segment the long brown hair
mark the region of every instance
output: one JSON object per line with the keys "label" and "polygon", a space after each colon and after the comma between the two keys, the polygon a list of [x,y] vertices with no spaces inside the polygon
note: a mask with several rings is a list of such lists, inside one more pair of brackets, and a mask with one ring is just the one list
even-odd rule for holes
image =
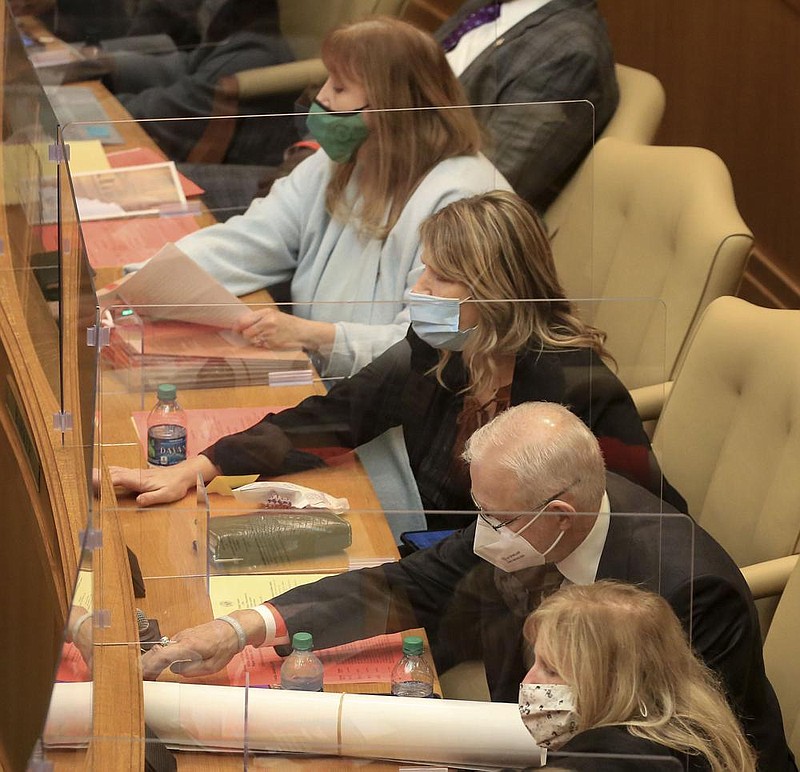
{"label": "long brown hair", "polygon": [[[492,387],[496,371],[496,356],[515,355],[529,346],[544,349],[589,348],[611,359],[604,346],[605,334],[584,322],[577,316],[558,279],[547,233],[540,219],[531,206],[513,193],[497,190],[456,201],[428,217],[420,228],[422,246],[427,264],[445,279],[465,283],[474,301],[511,301],[475,303],[480,318],[463,351],[464,361],[470,375],[470,390],[479,394]],[[450,357],[450,353],[442,350],[436,371],[439,379]]]}
{"label": "long brown hair", "polygon": [[645,738],[682,753],[705,756],[714,772],[755,772],[755,755],[723,694],[718,678],[693,654],[677,616],[660,595],[626,584],[604,580],[589,586],[571,585],[546,598],[525,623],[525,634],[549,664],[574,691],[580,731],[602,726],[624,725],[632,735]]}
{"label": "long brown hair", "polygon": [[[463,90],[448,64],[440,47],[430,35],[405,22],[389,17],[374,18],[334,29],[323,41],[321,56],[330,73],[341,75],[362,85],[366,94],[369,109],[377,111],[368,113],[370,133],[354,161],[336,165],[327,190],[326,203],[332,213],[344,219],[358,215],[363,233],[382,239],[391,230],[416,186],[437,163],[449,157],[477,154],[481,146],[481,130],[471,110],[465,107],[452,109],[467,104]],[[357,212],[344,194],[356,168],[360,199]]]}

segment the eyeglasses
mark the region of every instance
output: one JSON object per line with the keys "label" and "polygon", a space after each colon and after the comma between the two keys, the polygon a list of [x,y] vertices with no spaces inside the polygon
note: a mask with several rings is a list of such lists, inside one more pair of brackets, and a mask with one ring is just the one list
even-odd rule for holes
{"label": "eyeglasses", "polygon": [[[495,531],[499,531],[502,527],[507,527],[521,518],[528,517],[530,513],[522,513],[506,521],[499,521],[494,517],[486,513],[484,509],[479,505],[470,491],[470,496],[478,511],[479,516],[483,522]],[[581,481],[577,479],[571,483],[560,491],[549,498],[535,508],[531,522],[541,515],[549,504],[557,500],[573,487]]]}

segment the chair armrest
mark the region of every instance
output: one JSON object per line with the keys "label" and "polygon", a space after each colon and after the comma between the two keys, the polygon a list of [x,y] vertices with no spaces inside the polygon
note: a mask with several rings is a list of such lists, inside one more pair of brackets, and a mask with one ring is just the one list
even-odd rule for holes
{"label": "chair armrest", "polygon": [[256,68],[239,72],[235,75],[238,85],[239,100],[244,101],[265,95],[278,94],[302,91],[306,86],[324,82],[327,77],[327,71],[321,59],[307,59],[273,66]]}
{"label": "chair armrest", "polygon": [[797,563],[800,555],[794,554],[788,556],[746,566],[740,569],[748,584],[755,599],[763,598],[780,595]]}
{"label": "chair armrest", "polygon": [[674,382],[670,381],[667,382],[641,387],[630,390],[634,403],[642,421],[657,420],[670,393]]}

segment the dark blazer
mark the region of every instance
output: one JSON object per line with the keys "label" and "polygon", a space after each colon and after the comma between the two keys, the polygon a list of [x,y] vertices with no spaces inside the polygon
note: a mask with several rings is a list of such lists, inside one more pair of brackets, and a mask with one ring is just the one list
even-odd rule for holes
{"label": "dark blazer", "polygon": [[711,772],[711,767],[704,757],[690,756],[672,751],[664,746],[649,740],[631,735],[623,726],[608,726],[588,730],[575,736],[558,751],[548,753],[548,764],[565,768],[573,772],[640,772],[644,770],[651,772]]}
{"label": "dark blazer", "polygon": [[[541,599],[541,577],[530,571],[510,607],[509,577],[475,556],[472,550],[474,523],[429,549],[420,551],[392,564],[337,576],[288,592],[273,601],[291,631],[311,630],[319,647],[417,626],[425,626],[438,668],[443,670],[464,659],[483,658],[493,701],[516,702],[520,679],[525,673],[522,626],[527,615]],[[764,671],[758,620],[750,592],[738,568],[720,546],[697,525],[642,488],[612,473],[606,480],[613,516],[596,576],[639,584],[662,595],[674,609],[699,656],[719,674],[745,729],[760,756],[760,770],[774,772],[796,769],[786,745],[779,706]]]}
{"label": "dark blazer", "polygon": [[[473,61],[460,78],[471,104],[483,105],[568,100],[587,100],[592,104],[540,105],[533,107],[486,108],[478,110],[477,115],[489,132],[491,143],[485,152],[520,195],[543,212],[572,175],[616,110],[619,98],[614,68],[614,58],[605,23],[598,11],[595,0],[552,0],[547,5],[522,20]],[[468,0],[435,34],[440,43],[470,13],[484,4],[486,0]]]}
{"label": "dark blazer", "polygon": [[[397,343],[356,374],[338,383],[324,396],[308,398],[294,408],[272,415],[245,431],[225,438],[203,452],[227,475],[259,471],[273,476],[308,468],[368,442],[392,427],[401,425],[411,468],[425,509],[433,511],[473,511],[466,465],[454,464],[453,456],[467,375],[460,354],[453,355],[443,375],[444,388],[429,371],[437,364],[439,352],[421,340],[410,328],[406,339]],[[662,479],[640,419],[627,390],[596,353],[588,349],[540,350],[534,346],[517,356],[511,391],[512,405],[535,400],[551,401],[566,405],[590,427],[599,440],[608,467],[659,492]],[[430,527],[461,527],[465,519],[456,515],[430,515]],[[684,501],[672,488],[667,498],[679,506]]]}
{"label": "dark blazer", "polygon": [[[278,35],[245,30],[236,32],[220,42],[202,44],[193,51],[159,55],[124,52],[114,54],[113,88],[118,99],[134,118],[188,118],[184,121],[146,121],[141,124],[171,160],[184,161],[208,125],[207,115],[213,115],[215,87],[221,78],[244,70],[289,62],[293,58],[287,43]],[[265,97],[240,106],[242,114],[284,114],[277,117],[241,119],[225,156],[225,163],[278,165],[282,160],[284,149],[298,138],[293,117],[294,98],[291,94]]]}

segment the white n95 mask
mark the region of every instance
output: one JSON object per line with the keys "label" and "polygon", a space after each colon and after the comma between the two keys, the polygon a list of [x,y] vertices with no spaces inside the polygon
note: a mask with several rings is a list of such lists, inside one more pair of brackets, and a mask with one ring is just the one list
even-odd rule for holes
{"label": "white n95 mask", "polygon": [[540,552],[523,537],[522,533],[529,527],[543,514],[544,509],[538,513],[518,531],[514,532],[505,527],[495,529],[480,516],[477,519],[472,551],[477,555],[503,571],[512,572],[544,565],[548,554],[557,546],[564,534],[562,530],[547,550]]}
{"label": "white n95 mask", "polygon": [[520,685],[518,702],[521,719],[536,743],[541,747],[552,750],[558,749],[578,733],[578,718],[575,708],[574,694],[572,688],[565,684],[532,684],[524,683]]}
{"label": "white n95 mask", "polygon": [[435,348],[451,351],[462,351],[473,329],[459,330],[461,300],[429,295],[408,291],[410,317],[412,329],[423,341]]}

